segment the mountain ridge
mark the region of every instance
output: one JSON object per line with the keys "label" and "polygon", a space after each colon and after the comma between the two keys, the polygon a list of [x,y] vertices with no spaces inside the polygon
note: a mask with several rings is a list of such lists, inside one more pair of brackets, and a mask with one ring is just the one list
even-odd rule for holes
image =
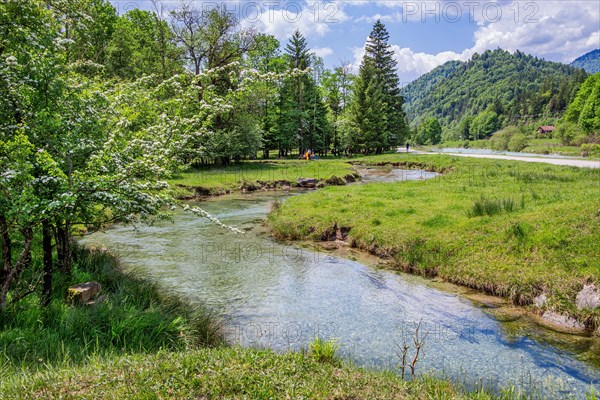
{"label": "mountain ridge", "polygon": [[469,61],[450,61],[423,75],[402,89],[405,100],[405,110],[412,126],[433,117],[438,119],[443,128],[457,127],[463,118],[473,116],[490,109],[498,115],[503,125],[510,123],[516,123],[525,118],[550,119],[562,116],[587,74],[584,70],[561,63],[544,60],[517,50],[513,53],[500,49],[474,54]]}
{"label": "mountain ridge", "polygon": [[576,59],[569,65],[583,69],[587,72],[591,74],[595,73],[600,72],[600,49],[595,49],[581,56]]}

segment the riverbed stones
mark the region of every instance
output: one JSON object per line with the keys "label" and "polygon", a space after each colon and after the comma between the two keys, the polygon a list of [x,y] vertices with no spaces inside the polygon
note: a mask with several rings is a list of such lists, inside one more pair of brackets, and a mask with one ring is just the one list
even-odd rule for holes
{"label": "riverbed stones", "polygon": [[594,285],[590,284],[591,285],[584,285],[583,289],[577,294],[576,299],[576,304],[579,309],[594,309],[600,306],[600,291]]}
{"label": "riverbed stones", "polygon": [[67,301],[72,304],[86,304],[94,300],[101,290],[101,285],[97,282],[88,282],[75,285],[69,287],[67,291]]}
{"label": "riverbed stones", "polygon": [[547,311],[542,315],[542,319],[550,323],[559,327],[564,328],[571,330],[585,330],[585,325],[573,318],[569,316],[565,315],[552,311]]}
{"label": "riverbed stones", "polygon": [[313,188],[317,186],[318,180],[314,178],[298,178],[297,181],[298,186],[305,188]]}

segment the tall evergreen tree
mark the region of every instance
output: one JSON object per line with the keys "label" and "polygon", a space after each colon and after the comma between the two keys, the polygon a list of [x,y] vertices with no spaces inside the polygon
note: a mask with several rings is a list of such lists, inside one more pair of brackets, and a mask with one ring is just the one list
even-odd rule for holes
{"label": "tall evergreen tree", "polygon": [[295,142],[300,153],[310,149],[322,153],[327,151],[330,130],[327,118],[327,109],[323,101],[322,92],[317,88],[316,80],[309,74],[309,69],[318,62],[310,52],[304,37],[297,29],[286,46],[285,51],[288,61],[288,70],[298,70],[305,73],[289,77],[284,83],[280,95],[280,110],[279,127],[277,136],[280,147],[280,156],[286,155]]}
{"label": "tall evergreen tree", "polygon": [[[393,58],[393,52],[389,43],[389,34],[383,23],[379,19],[375,24],[365,46],[365,54],[360,69],[355,88],[355,102],[359,102],[353,107],[355,123],[363,128],[360,129],[364,142],[363,151],[374,151],[379,154],[387,148],[400,144],[407,131],[406,117],[403,108],[404,100],[400,93],[399,80],[396,71],[397,63]],[[378,131],[374,132],[372,127],[365,126],[366,114],[375,119],[377,113],[383,113],[383,118],[377,119]],[[378,111],[375,107],[381,107]]]}

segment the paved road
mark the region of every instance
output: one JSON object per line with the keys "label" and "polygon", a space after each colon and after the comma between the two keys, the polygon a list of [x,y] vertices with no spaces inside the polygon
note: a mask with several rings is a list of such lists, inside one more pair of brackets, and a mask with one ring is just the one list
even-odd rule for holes
{"label": "paved road", "polygon": [[554,158],[538,157],[516,156],[499,155],[452,153],[417,152],[421,154],[439,154],[464,157],[483,158],[495,159],[512,160],[530,162],[545,163],[557,165],[590,168],[600,168],[600,160],[590,160],[568,159]]}

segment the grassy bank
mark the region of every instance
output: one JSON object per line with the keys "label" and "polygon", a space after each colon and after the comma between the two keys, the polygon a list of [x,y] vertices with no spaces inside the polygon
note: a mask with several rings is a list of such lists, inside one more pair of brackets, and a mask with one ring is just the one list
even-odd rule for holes
{"label": "grassy bank", "polygon": [[575,305],[575,297],[586,282],[600,283],[600,171],[595,170],[496,160],[454,158],[447,156],[409,155],[401,154],[366,158],[359,161],[369,164],[397,163],[445,172],[444,176],[432,180],[394,183],[378,183],[348,187],[334,187],[288,199],[271,214],[268,221],[279,238],[296,239],[332,240],[341,235],[352,245],[389,258],[395,268],[428,276],[438,276],[446,280],[511,299],[515,304],[528,305],[543,292],[548,299],[542,308],[568,313],[593,328],[600,326],[600,309],[580,310]]}
{"label": "grassy bank", "polygon": [[[0,316],[0,380],[4,381],[8,375],[21,371],[32,371],[65,362],[74,365],[87,362],[89,357],[101,357],[132,353],[152,353],[162,349],[179,350],[219,344],[221,340],[219,327],[208,311],[184,302],[174,295],[163,292],[155,282],[139,276],[136,272],[126,272],[121,269],[118,260],[110,254],[102,251],[91,251],[78,246],[74,252],[75,263],[72,277],[67,280],[57,275],[54,284],[54,297],[47,308],[41,308],[39,296],[35,293],[10,306]],[[86,306],[69,306],[65,300],[68,285],[97,280],[102,286],[102,296],[97,304]]]}
{"label": "grassy bank", "polygon": [[335,160],[317,160],[313,161],[299,160],[276,160],[271,161],[252,161],[236,164],[226,167],[210,167],[194,169],[178,174],[168,182],[176,191],[179,197],[192,197],[196,195],[206,195],[221,194],[246,188],[252,190],[263,188],[276,188],[284,186],[295,186],[298,178],[312,178],[324,181],[334,176],[343,177],[353,172],[351,165],[343,161]]}
{"label": "grassy bank", "polygon": [[[0,393],[7,398],[21,399],[34,398],[92,398],[115,399],[131,398],[150,399],[160,398],[185,399],[286,399],[482,399],[492,399],[491,395],[483,391],[464,394],[445,381],[424,377],[411,381],[403,381],[397,374],[364,370],[346,364],[317,362],[313,357],[304,353],[277,354],[271,351],[221,347],[183,352],[160,352],[149,355],[133,355],[101,359],[93,358],[84,366],[77,367],[59,366],[30,375],[16,375],[0,381]],[[508,399],[519,398],[510,390],[499,398]]]}
{"label": "grassy bank", "polygon": [[[11,306],[0,318],[0,399],[53,398],[96,398],[111,399],[134,398],[220,398],[243,399],[301,398],[320,399],[459,399],[464,398],[485,399],[492,398],[485,392],[465,394],[446,381],[424,376],[414,381],[404,381],[398,374],[365,370],[335,359],[317,355],[313,348],[307,352],[278,354],[271,351],[227,347],[220,336],[219,326],[207,311],[163,292],[157,284],[132,273],[123,271],[115,257],[103,251],[92,251],[78,247],[75,251],[75,266],[72,280],[55,283],[56,295],[47,309],[41,309],[35,294]],[[69,283],[95,280],[102,284],[104,300],[92,305],[72,306],[65,304],[64,294]]]}

